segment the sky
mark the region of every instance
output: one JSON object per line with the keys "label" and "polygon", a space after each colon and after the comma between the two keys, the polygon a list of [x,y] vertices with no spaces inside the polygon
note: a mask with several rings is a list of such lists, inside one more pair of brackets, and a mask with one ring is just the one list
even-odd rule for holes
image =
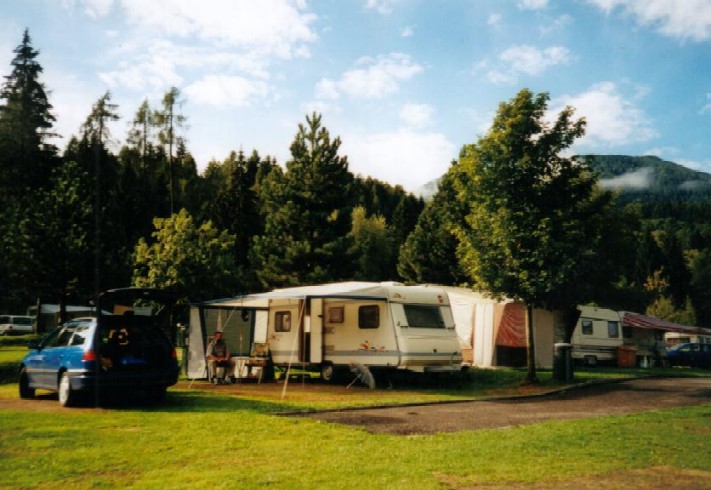
{"label": "sky", "polygon": [[290,158],[289,146],[309,113],[318,112],[332,138],[339,137],[351,171],[414,191],[445,173],[463,145],[473,143],[488,131],[499,104],[510,100],[523,88],[550,94],[550,119],[567,105],[587,120],[587,132],[570,150],[577,154],[653,155],[708,173],[711,168],[711,0],[108,0],[1,0],[0,5],[0,75],[10,75],[13,52],[27,27],[44,71],[41,79],[50,95],[61,149],[76,134],[97,100],[109,90],[121,118],[111,126],[116,152],[124,140],[132,120],[143,100],[158,109],[163,95],[174,86],[180,89],[187,145],[202,172],[211,160],[224,161],[233,150],[272,156],[283,166]]}

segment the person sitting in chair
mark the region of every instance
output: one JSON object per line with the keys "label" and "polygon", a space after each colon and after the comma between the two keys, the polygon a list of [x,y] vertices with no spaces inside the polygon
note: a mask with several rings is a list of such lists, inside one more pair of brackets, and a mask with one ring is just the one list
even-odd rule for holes
{"label": "person sitting in chair", "polygon": [[[230,354],[229,349],[224,339],[221,331],[217,331],[214,335],[213,339],[209,344],[206,351],[206,356],[208,363],[208,369],[210,378],[215,385],[221,381],[229,384],[234,373],[235,366],[234,362],[230,359]],[[217,368],[224,368],[224,375],[222,380],[218,380],[217,373]]]}

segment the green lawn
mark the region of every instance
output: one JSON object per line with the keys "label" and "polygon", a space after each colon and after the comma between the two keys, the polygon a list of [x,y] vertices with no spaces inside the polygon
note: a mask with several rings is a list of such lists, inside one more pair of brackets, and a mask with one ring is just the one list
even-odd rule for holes
{"label": "green lawn", "polygon": [[[711,454],[711,412],[709,407],[669,410],[630,416],[547,423],[502,430],[486,430],[426,436],[373,435],[357,429],[303,419],[293,419],[272,415],[276,411],[293,408],[285,405],[171,389],[166,405],[118,408],[20,412],[15,410],[0,410],[0,480],[3,488],[253,488],[298,488],[429,489],[496,484],[498,488],[543,481],[543,488],[560,487],[560,483],[576,477],[591,479],[637,469],[669,467],[711,471],[711,459],[698,456]],[[6,397],[7,386],[0,389]]]}
{"label": "green lawn", "polygon": [[[172,388],[164,405],[132,405],[109,408],[59,409],[56,401],[38,401],[31,411],[16,408],[17,384],[0,384],[0,488],[191,488],[281,488],[377,489],[506,488],[536,484],[536,488],[641,488],[659,484],[667,474],[675,477],[671,483],[683,481],[683,474],[697,479],[698,488],[710,488],[711,459],[699,456],[711,454],[711,406],[576,421],[555,421],[515,428],[420,436],[373,435],[362,430],[300,418],[277,416],[275,412],[321,407],[334,403],[312,398],[261,399]],[[515,390],[524,373],[517,370],[473,370],[471,376],[455,387],[419,386],[413,389],[348,390],[348,398],[336,404],[353,405],[426,399],[470,398]],[[575,372],[579,380],[632,376],[638,371],[599,369]],[[14,346],[0,347],[0,364],[10,372],[17,362]],[[711,373],[686,370],[658,370],[655,374],[707,375]],[[551,387],[550,372],[540,372],[543,382]]]}

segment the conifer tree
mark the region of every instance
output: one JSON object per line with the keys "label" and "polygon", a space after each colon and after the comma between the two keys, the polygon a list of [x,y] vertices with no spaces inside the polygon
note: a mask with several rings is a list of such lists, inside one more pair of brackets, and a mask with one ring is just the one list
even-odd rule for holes
{"label": "conifer tree", "polygon": [[175,204],[175,163],[174,150],[179,147],[179,143],[184,139],[178,135],[178,131],[185,124],[186,118],[184,115],[178,112],[183,102],[180,91],[176,87],[172,87],[169,91],[165,93],[162,102],[162,110],[155,111],[154,116],[154,120],[159,129],[159,139],[166,149],[167,156],[168,160],[167,164],[168,172],[168,190],[170,206],[170,214],[174,214]]}
{"label": "conifer tree", "polygon": [[329,132],[322,124],[320,115],[315,113],[306,117],[306,125],[300,124],[297,134],[291,146],[291,159],[286,165],[286,173],[271,172],[265,181],[260,193],[265,224],[264,234],[255,238],[252,250],[252,264],[264,288],[310,284],[338,280],[351,276],[352,272],[346,259],[349,244],[347,236],[351,228],[353,175],[349,172],[347,158],[338,154],[341,143],[340,138],[331,139]]}
{"label": "conifer tree", "polygon": [[43,69],[36,59],[40,53],[32,45],[28,30],[25,30],[20,44],[15,48],[11,74],[7,76],[0,92],[0,98],[4,101],[0,106],[0,194],[15,194],[23,192],[27,188],[36,189],[45,185],[48,181],[52,168],[59,163],[56,159],[56,147],[47,141],[55,135],[51,131],[55,120],[45,87],[40,79]]}

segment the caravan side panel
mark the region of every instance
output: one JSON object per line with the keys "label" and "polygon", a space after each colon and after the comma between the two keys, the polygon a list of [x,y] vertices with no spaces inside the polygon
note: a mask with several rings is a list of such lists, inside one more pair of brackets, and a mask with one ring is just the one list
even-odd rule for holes
{"label": "caravan side panel", "polygon": [[572,341],[573,346],[572,353],[572,359],[590,364],[595,364],[599,362],[611,362],[616,361],[618,348],[623,345],[623,340],[620,316],[617,311],[589,306],[580,306],[581,316],[573,332]]}
{"label": "caravan side panel", "polygon": [[346,366],[352,363],[359,363],[369,366],[398,367],[400,359],[391,317],[387,302],[382,300],[332,298],[323,300],[323,361],[339,366]]}

